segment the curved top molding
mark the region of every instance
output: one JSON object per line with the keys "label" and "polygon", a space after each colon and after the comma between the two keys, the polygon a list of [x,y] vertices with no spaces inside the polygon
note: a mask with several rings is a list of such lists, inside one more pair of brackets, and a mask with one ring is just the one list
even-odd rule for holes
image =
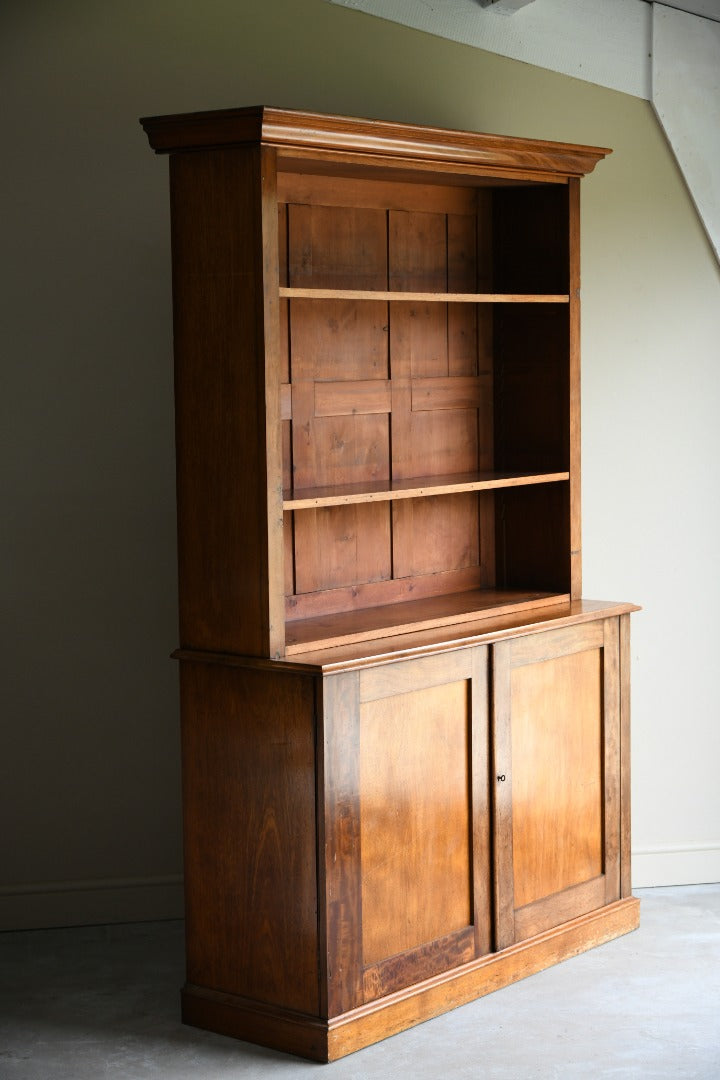
{"label": "curved top molding", "polygon": [[154,150],[159,153],[167,153],[234,146],[255,143],[303,151],[320,151],[341,154],[381,156],[386,159],[423,160],[452,165],[476,166],[484,172],[493,167],[546,176],[550,173],[565,177],[585,176],[611,151],[605,148],[442,129],[416,125],[329,115],[259,106],[254,107],[144,118],[140,121]]}

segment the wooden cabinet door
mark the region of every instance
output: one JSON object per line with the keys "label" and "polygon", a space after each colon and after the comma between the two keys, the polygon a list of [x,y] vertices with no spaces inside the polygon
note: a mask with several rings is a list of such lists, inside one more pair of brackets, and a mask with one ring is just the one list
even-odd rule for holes
{"label": "wooden cabinet door", "polygon": [[491,949],[490,829],[488,768],[487,649],[481,646],[327,677],[324,681],[323,734],[325,882],[329,1016],[333,1016],[474,959]]}
{"label": "wooden cabinet door", "polygon": [[620,706],[618,618],[612,618],[516,638],[493,645],[493,685],[494,705],[493,780],[496,911],[496,946],[499,950],[620,898]]}

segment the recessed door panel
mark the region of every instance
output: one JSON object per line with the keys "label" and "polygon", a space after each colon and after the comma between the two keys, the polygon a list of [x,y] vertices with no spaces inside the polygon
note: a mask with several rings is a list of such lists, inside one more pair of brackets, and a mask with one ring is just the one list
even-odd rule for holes
{"label": "recessed door panel", "polygon": [[363,956],[366,966],[434,941],[472,924],[472,876],[469,757],[469,686],[465,680],[363,703],[360,718],[360,787]]}
{"label": "recessed door panel", "polygon": [[513,877],[516,908],[598,876],[603,873],[602,660],[601,650],[595,649],[513,669],[511,677]]}

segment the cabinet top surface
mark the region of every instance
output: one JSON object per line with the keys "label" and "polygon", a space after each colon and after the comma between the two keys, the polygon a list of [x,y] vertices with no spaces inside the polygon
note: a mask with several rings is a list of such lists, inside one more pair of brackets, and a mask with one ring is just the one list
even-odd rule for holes
{"label": "cabinet top surface", "polygon": [[251,107],[142,118],[141,122],[153,149],[159,153],[230,147],[256,143],[277,147],[280,154],[319,152],[332,155],[348,154],[414,161],[429,161],[474,167],[482,171],[494,167],[559,177],[582,176],[592,171],[598,161],[610,153],[610,149],[547,141],[453,130],[409,124],[257,106]]}
{"label": "cabinet top surface", "polygon": [[324,675],[390,663],[480,645],[488,645],[505,639],[632,613],[642,609],[637,605],[628,602],[577,600],[547,607],[533,613],[510,614],[498,617],[476,620],[450,628],[446,627],[430,631],[403,634],[370,643],[363,643],[313,651],[278,660],[244,657],[232,654],[210,653],[192,649],[178,649],[172,656],[179,660],[225,664],[230,666],[257,667]]}

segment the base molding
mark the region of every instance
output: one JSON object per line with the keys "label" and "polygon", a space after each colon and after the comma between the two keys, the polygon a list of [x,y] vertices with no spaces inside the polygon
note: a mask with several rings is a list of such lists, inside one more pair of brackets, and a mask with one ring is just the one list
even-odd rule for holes
{"label": "base molding", "polygon": [[184,918],[183,880],[180,874],[146,877],[71,880],[0,886],[0,931],[28,930],[61,927],[173,920]]}
{"label": "base molding", "polygon": [[720,882],[720,840],[705,842],[692,841],[651,845],[632,850],[632,868],[633,886],[637,888],[710,883]]}
{"label": "base molding", "polygon": [[222,993],[187,983],[181,993],[183,1023],[253,1043],[284,1051],[314,1061],[325,1062],[332,1060],[328,1055],[328,1021],[319,1018],[270,1006],[234,995]]}
{"label": "base molding", "polygon": [[183,1021],[194,1026],[267,1046],[320,1062],[332,1061],[393,1035],[636,929],[639,924],[639,901],[631,896],[525,941],[399,991],[329,1020],[308,1016],[189,984],[182,990]]}

